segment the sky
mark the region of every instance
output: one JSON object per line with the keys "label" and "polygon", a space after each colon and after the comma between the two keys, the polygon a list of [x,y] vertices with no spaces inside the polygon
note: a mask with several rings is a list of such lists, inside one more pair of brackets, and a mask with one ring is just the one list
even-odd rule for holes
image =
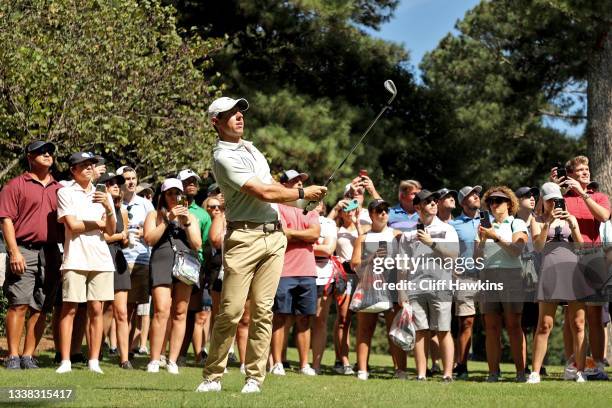
{"label": "sky", "polygon": [[[455,23],[463,17],[467,11],[479,3],[479,0],[401,0],[393,18],[381,27],[381,31],[365,30],[374,36],[403,44],[410,53],[410,63],[414,68],[416,75],[421,76],[418,66],[425,53],[434,49],[442,38],[450,32],[454,32]],[[545,125],[564,131],[571,136],[576,137],[582,134],[584,129],[583,125],[574,127],[561,120],[555,120],[545,119]]]}

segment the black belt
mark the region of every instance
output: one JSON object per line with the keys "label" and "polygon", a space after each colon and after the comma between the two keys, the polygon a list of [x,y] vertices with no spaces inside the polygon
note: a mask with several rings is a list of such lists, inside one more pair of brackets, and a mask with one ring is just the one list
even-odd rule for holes
{"label": "black belt", "polygon": [[38,250],[42,249],[45,245],[46,244],[40,243],[31,243],[23,241],[17,241],[17,245],[21,247],[25,248],[29,250]]}
{"label": "black belt", "polygon": [[282,225],[280,221],[277,220],[275,221],[260,223],[245,221],[232,221],[228,222],[228,229],[247,229],[261,231],[266,232],[282,231]]}

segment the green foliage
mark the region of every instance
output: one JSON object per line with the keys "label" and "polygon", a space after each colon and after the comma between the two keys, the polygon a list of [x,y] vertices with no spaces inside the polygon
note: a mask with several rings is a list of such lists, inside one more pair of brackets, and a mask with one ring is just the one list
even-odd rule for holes
{"label": "green foliage", "polygon": [[46,1],[0,2],[0,139],[2,143],[1,160],[6,163],[22,155],[24,142],[39,138],[53,141],[58,147],[58,154],[65,155],[80,150],[91,150],[104,155],[114,161],[133,165],[144,175],[155,178],[164,170],[181,167],[188,162],[197,172],[208,168],[213,135],[204,112],[216,90],[193,65],[194,60],[205,66],[209,64],[208,53],[219,45],[219,41],[203,41],[192,35],[178,36],[172,8],[161,6],[158,1],[117,0],[112,2],[61,0]]}

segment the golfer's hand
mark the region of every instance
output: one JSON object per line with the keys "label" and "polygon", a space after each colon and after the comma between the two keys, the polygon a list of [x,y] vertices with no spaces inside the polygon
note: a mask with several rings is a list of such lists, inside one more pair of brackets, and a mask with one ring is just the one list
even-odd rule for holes
{"label": "golfer's hand", "polygon": [[26,264],[25,260],[23,256],[19,250],[11,253],[9,260],[11,272],[20,275],[24,273],[26,268]]}
{"label": "golfer's hand", "polygon": [[321,186],[310,186],[305,188],[304,189],[304,199],[310,201],[319,201],[326,195],[327,191],[327,187]]}

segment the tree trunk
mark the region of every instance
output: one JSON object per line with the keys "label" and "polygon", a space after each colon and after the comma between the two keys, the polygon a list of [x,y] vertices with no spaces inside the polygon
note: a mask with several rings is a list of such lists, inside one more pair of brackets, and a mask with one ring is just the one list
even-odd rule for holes
{"label": "tree trunk", "polygon": [[0,170],[0,180],[4,179],[4,178],[13,168],[19,164],[19,158],[16,158],[9,162],[4,169]]}
{"label": "tree trunk", "polygon": [[591,179],[600,183],[600,191],[612,196],[612,33],[608,32],[605,37],[600,43],[601,47],[597,50],[589,65],[587,96],[588,103],[587,146],[588,156],[590,160]]}

